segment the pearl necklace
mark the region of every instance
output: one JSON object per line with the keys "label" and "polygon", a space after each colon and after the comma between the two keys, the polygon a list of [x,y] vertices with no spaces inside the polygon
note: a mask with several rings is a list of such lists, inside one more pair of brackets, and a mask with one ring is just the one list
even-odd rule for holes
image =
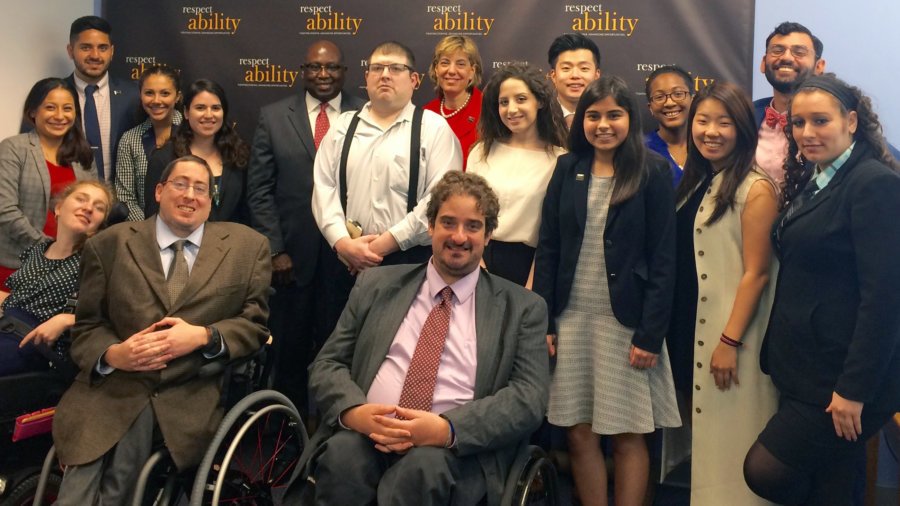
{"label": "pearl necklace", "polygon": [[444,112],[445,97],[441,99],[439,110],[443,118],[448,119],[460,113],[467,105],[471,99],[472,93],[468,93],[468,95],[464,103],[458,108],[454,111],[448,114]]}

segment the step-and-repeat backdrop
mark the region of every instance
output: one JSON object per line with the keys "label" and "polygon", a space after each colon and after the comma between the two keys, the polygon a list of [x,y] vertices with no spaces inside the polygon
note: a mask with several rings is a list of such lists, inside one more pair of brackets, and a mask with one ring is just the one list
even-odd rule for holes
{"label": "step-and-repeat backdrop", "polygon": [[[696,90],[715,80],[730,80],[750,89],[754,64],[752,57],[754,0],[618,0],[599,3],[558,0],[457,0],[449,2],[400,0],[128,0],[104,0],[103,14],[112,24],[115,55],[112,73],[137,78],[145,67],[163,63],[181,69],[184,85],[202,76],[217,81],[225,88],[231,107],[231,117],[244,139],[251,140],[260,106],[302,91],[303,82],[300,69],[309,43],[322,38],[332,40],[342,48],[348,68],[347,86],[365,97],[363,66],[374,45],[385,40],[398,40],[415,51],[417,72],[426,72],[436,43],[445,35],[462,34],[473,38],[481,50],[486,75],[509,62],[523,62],[548,71],[547,48],[556,35],[573,31],[591,37],[601,49],[603,72],[622,75],[641,96],[646,76],[657,66],[677,63],[692,73]],[[426,78],[413,100],[420,105],[434,97],[433,83]]]}

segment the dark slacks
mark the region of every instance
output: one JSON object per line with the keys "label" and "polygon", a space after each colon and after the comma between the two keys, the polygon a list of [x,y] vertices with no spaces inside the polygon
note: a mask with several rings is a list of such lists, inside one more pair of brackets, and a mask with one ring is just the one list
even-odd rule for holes
{"label": "dark slacks", "polygon": [[308,414],[308,387],[307,368],[312,361],[322,341],[318,339],[316,313],[316,285],[312,282],[305,285],[292,284],[287,286],[277,286],[275,294],[270,298],[270,310],[269,327],[273,336],[273,354],[274,370],[273,387],[288,397],[303,415]]}

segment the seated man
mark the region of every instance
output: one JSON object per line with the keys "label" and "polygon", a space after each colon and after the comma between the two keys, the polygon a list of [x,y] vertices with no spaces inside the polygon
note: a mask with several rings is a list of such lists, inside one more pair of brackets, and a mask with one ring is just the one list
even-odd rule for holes
{"label": "seated man", "polygon": [[128,504],[139,471],[151,452],[157,427],[179,470],[199,462],[223,415],[219,403],[220,377],[196,377],[197,370],[211,359],[223,357],[235,358],[251,354],[265,342],[269,333],[265,326],[271,269],[268,240],[246,226],[230,223],[206,223],[210,211],[213,174],[204,159],[187,155],[168,164],[154,194],[160,205],[158,215],[141,222],[127,222],[112,227],[88,240],[83,249],[80,286],[71,356],[82,371],[59,403],[52,430],[60,462],[66,467],[57,505]]}
{"label": "seated man", "polygon": [[315,503],[331,505],[366,504],[474,504],[486,496],[488,504],[497,505],[518,446],[540,423],[547,405],[549,374],[545,337],[547,314],[544,300],[521,287],[478,268],[485,247],[498,223],[499,202],[482,177],[452,170],[433,189],[426,213],[434,256],[425,264],[378,267],[362,271],[336,328],[310,368],[310,389],[320,408],[322,424],[304,454],[284,504],[296,504],[311,495],[299,493],[306,481],[315,482]]}

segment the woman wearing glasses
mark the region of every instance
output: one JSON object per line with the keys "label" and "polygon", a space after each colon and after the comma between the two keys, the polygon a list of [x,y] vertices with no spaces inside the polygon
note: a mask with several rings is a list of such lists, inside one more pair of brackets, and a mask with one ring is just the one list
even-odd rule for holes
{"label": "woman wearing glasses", "polygon": [[446,120],[460,142],[464,161],[462,170],[465,170],[468,153],[477,138],[477,128],[482,108],[482,92],[477,88],[482,78],[482,63],[478,49],[473,40],[465,36],[453,35],[442,38],[435,48],[433,59],[428,71],[430,79],[434,82],[438,97],[423,107],[441,115]]}
{"label": "woman wearing glasses", "polygon": [[219,84],[207,79],[200,79],[191,84],[184,97],[185,109],[184,120],[179,127],[172,142],[153,154],[149,162],[145,190],[145,215],[149,217],[158,211],[158,205],[155,200],[155,187],[166,165],[174,159],[190,154],[200,157],[208,163],[213,172],[214,184],[208,191],[212,204],[210,221],[227,221],[249,224],[249,216],[246,194],[246,168],[249,157],[249,147],[238,135],[228,122],[228,103],[224,90]]}
{"label": "woman wearing glasses", "polygon": [[900,263],[896,260],[900,245],[900,164],[889,153],[870,100],[857,89],[832,76],[814,76],[803,82],[789,105],[785,198],[790,202],[776,221],[772,236],[781,264],[774,307],[766,336],[766,352],[761,361],[781,395],[778,409],[747,454],[744,470],[748,485],[760,496],[782,504],[853,504],[852,493],[858,463],[865,453],[865,443],[900,407]]}
{"label": "woman wearing glasses", "polygon": [[659,129],[645,135],[645,143],[648,148],[660,154],[669,162],[673,177],[673,185],[678,186],[687,157],[687,117],[692,99],[692,81],[690,76],[683,68],[673,65],[658,67],[647,77],[645,90],[651,115],[658,121]]}

